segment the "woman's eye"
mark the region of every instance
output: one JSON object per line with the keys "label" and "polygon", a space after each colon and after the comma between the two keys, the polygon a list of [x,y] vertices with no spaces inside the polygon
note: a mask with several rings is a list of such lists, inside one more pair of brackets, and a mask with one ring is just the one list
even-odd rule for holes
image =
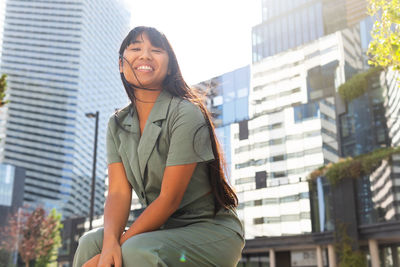
{"label": "woman's eye", "polygon": [[135,51],[140,51],[140,48],[133,48],[130,50]]}
{"label": "woman's eye", "polygon": [[152,51],[157,53],[161,53],[162,51],[158,49],[153,49]]}

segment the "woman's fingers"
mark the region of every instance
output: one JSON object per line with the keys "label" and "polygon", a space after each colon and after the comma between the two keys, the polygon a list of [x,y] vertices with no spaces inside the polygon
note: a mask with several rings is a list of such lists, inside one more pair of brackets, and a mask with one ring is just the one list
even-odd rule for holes
{"label": "woman's fingers", "polygon": [[98,261],[99,263],[100,255],[101,254],[98,254],[96,255],[86,262],[82,267],[97,267]]}
{"label": "woman's fingers", "polygon": [[120,251],[119,249],[119,251],[115,253],[113,258],[114,262],[114,267],[122,267],[122,257]]}

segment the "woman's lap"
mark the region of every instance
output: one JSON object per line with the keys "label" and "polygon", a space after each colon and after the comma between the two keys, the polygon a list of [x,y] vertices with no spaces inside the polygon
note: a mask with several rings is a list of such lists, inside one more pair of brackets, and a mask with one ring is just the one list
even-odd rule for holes
{"label": "woman's lap", "polygon": [[[124,267],[137,266],[235,266],[240,258],[243,245],[243,241],[241,237],[229,229],[222,226],[209,223],[197,223],[188,226],[177,228],[156,231],[140,234],[129,239],[122,245],[122,251]],[[74,261],[74,266],[80,266],[91,257],[101,252],[103,233],[103,228],[92,230],[92,231],[81,237]]]}

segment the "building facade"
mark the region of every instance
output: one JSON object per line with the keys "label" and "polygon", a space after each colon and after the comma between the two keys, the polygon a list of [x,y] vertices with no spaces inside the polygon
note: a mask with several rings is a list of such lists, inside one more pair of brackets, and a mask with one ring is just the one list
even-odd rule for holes
{"label": "building facade", "polygon": [[100,111],[99,136],[96,181],[95,213],[101,213],[104,200],[104,172],[106,168],[105,149],[105,135],[108,117],[116,110],[128,102],[120,81],[118,66],[118,50],[123,37],[127,34],[130,16],[119,1],[76,0],[67,2],[59,0],[45,1],[31,1],[7,0],[5,14],[1,72],[8,75],[9,92],[10,100],[6,128],[6,134],[2,161],[11,164],[26,168],[24,202],[33,205],[39,204],[48,209],[55,207],[65,218],[86,215],[89,210],[95,122],[85,116],[86,113]]}
{"label": "building facade", "polygon": [[399,72],[392,69],[389,69],[381,79],[385,84],[383,93],[384,97],[385,117],[386,117],[389,139],[390,137],[391,147],[400,146],[400,96],[399,92],[400,82],[399,83],[400,76]]}
{"label": "building facade", "polygon": [[[269,266],[325,266],[329,261],[329,266],[336,262],[333,231],[336,226],[324,216],[332,215],[332,208],[320,201],[318,206],[325,215],[314,221],[315,204],[311,198],[307,178],[310,172],[323,165],[336,162],[345,151],[355,151],[349,146],[361,141],[356,138],[345,140],[341,138],[342,132],[346,127],[344,118],[354,119],[354,115],[363,104],[369,104],[370,112],[360,116],[377,119],[378,123],[385,123],[382,98],[373,98],[378,95],[382,95],[382,89],[373,92],[364,99],[362,104],[347,105],[338,95],[338,87],[355,74],[367,68],[365,52],[370,39],[368,33],[372,25],[372,18],[365,18],[366,3],[359,1],[301,1],[296,3],[287,1],[263,1],[263,23],[253,28],[253,63],[251,71],[250,112],[250,119],[247,124],[232,126],[233,157],[236,162],[232,162],[232,176],[241,201],[238,212],[244,223],[247,242],[243,255],[242,266],[252,262],[256,264],[272,264]],[[384,137],[369,145],[376,147],[386,144],[389,139]],[[377,126],[374,137],[382,136]],[[324,188],[329,194],[329,188],[320,183],[319,187]],[[354,120],[359,128],[360,121]]]}
{"label": "building facade", "polygon": [[312,232],[307,177],[310,172],[322,165],[337,161],[339,156],[337,99],[336,87],[344,81],[345,65],[357,65],[357,61],[352,62],[348,55],[354,55],[354,50],[347,46],[344,36],[348,32],[337,32],[295,49],[275,55],[252,65],[252,89],[250,93],[250,120],[246,123],[237,123],[232,126],[232,177],[242,203],[239,209],[239,215],[244,221],[247,238],[307,233]]}
{"label": "building facade", "polygon": [[0,227],[6,225],[8,216],[10,214],[18,211],[18,210],[23,204],[23,193],[25,178],[25,171],[23,168],[17,167],[7,164],[0,164]]}
{"label": "building facade", "polygon": [[205,94],[205,99],[207,107],[212,117],[218,139],[223,148],[228,172],[228,180],[232,176],[230,175],[232,155],[231,148],[231,124],[249,120],[249,101],[250,79],[250,66],[243,67],[199,83],[192,87],[196,88],[200,93]]}
{"label": "building facade", "polygon": [[262,0],[262,23],[254,27],[252,33],[253,54],[252,59],[254,64],[262,59],[316,40],[321,37],[356,25],[362,20],[367,17],[366,10],[367,3],[362,0],[314,0],[292,1],[287,0],[283,1],[269,0]]}

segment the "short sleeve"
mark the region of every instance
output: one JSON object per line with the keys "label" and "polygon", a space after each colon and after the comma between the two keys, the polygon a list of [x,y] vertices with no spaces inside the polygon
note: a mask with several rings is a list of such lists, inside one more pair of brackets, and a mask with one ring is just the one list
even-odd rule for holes
{"label": "short sleeve", "polygon": [[115,129],[116,125],[114,116],[112,116],[109,121],[107,128],[106,140],[107,156],[107,164],[109,164],[117,162],[122,162],[121,158],[118,152],[118,149],[115,142],[115,137],[114,139],[113,133],[115,133]]}
{"label": "short sleeve", "polygon": [[179,165],[200,162],[209,161],[214,159],[209,131],[209,129],[207,125],[203,114],[199,108],[193,104],[185,102],[178,105],[177,112],[172,120],[172,123],[170,133],[170,142],[166,165],[167,166]]}

